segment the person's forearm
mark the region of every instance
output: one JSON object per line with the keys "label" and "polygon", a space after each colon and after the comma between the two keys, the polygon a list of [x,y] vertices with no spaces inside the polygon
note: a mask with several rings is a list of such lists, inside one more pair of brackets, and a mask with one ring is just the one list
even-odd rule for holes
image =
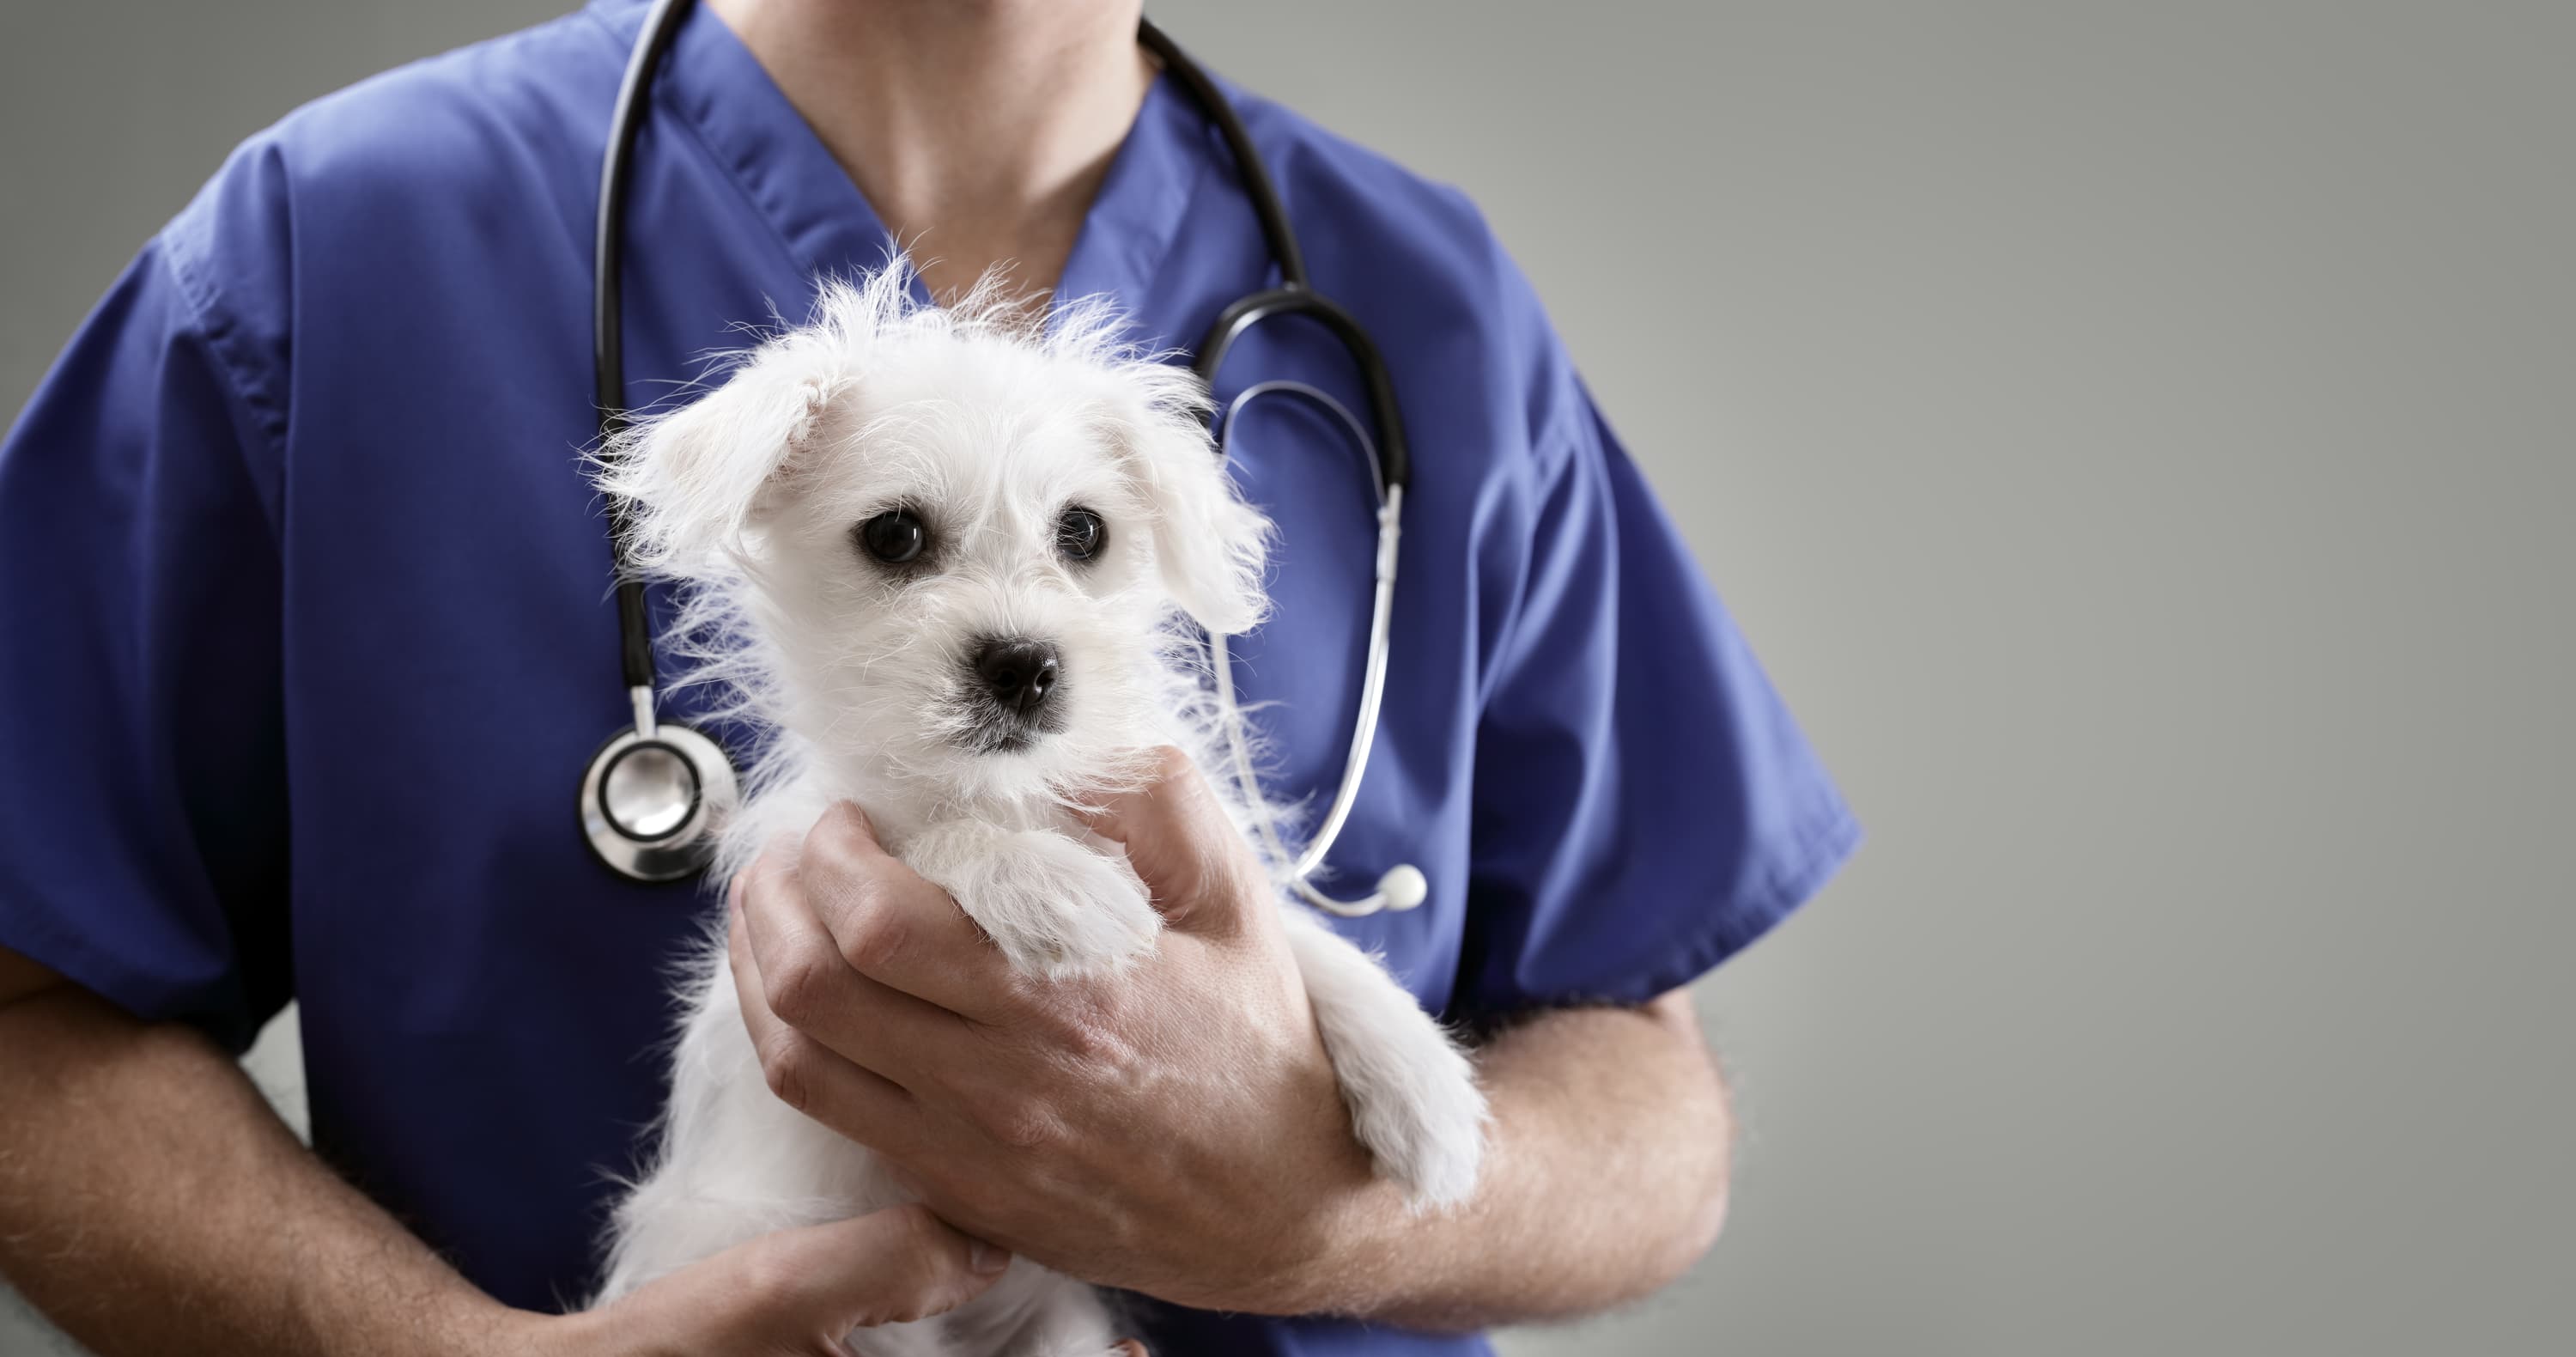
{"label": "person's forearm", "polygon": [[54,984],[0,1005],[0,1275],[59,1325],[103,1357],[174,1353],[279,1357],[515,1352],[528,1316],[509,1311],[470,1285],[378,1207],[337,1178],[288,1132],[233,1061],[192,1029],[140,1023],[75,985]]}
{"label": "person's forearm", "polygon": [[1585,1314],[1643,1296],[1679,1276],[1714,1243],[1724,1216],[1733,1127],[1723,1082],[1701,1038],[1686,993],[1676,992],[1640,1009],[1599,1008],[1552,1012],[1496,1036],[1476,1057],[1494,1116],[1485,1178],[1468,1208],[1440,1217],[1412,1218],[1383,1184],[1350,1205],[1333,1258],[1321,1261],[1302,1305],[1417,1328],[1459,1330]]}

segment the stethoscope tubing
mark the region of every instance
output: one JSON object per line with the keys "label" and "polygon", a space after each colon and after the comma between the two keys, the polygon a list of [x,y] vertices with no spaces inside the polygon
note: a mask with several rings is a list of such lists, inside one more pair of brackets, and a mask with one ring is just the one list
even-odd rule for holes
{"label": "stethoscope tubing", "polygon": [[[674,40],[689,8],[688,0],[656,0],[624,72],[614,104],[607,148],[603,157],[594,243],[593,310],[594,392],[601,448],[631,424],[625,391],[622,294],[627,182],[655,71]],[[633,511],[624,500],[612,496],[607,506],[620,633],[621,675],[640,712],[649,719],[656,685],[654,647],[643,581],[632,565],[634,536]]]}
{"label": "stethoscope tubing", "polygon": [[1373,750],[1392,640],[1391,625],[1405,487],[1387,484],[1376,446],[1355,415],[1327,393],[1307,383],[1282,379],[1257,384],[1236,395],[1221,413],[1216,436],[1221,454],[1231,446],[1235,423],[1247,405],[1264,396],[1293,394],[1338,419],[1364,456],[1379,505],[1370,626],[1359,702],[1336,793],[1304,850],[1291,858],[1264,804],[1234,689],[1227,635],[1210,632],[1211,664],[1237,782],[1274,862],[1285,864],[1285,880],[1309,905],[1347,917],[1365,916],[1383,908],[1407,908],[1395,900],[1408,893],[1393,881],[1382,881],[1375,894],[1347,903],[1323,894],[1310,883],[1346,824]]}

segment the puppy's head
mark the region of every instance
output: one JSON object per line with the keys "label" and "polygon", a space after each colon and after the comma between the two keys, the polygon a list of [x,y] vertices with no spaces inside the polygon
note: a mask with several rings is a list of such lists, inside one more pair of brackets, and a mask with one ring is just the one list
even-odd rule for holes
{"label": "puppy's head", "polygon": [[644,566],[725,596],[769,672],[755,676],[766,711],[832,761],[933,781],[940,795],[1028,796],[1081,783],[1162,734],[1156,721],[1169,704],[1166,624],[1182,614],[1214,631],[1239,632],[1260,619],[1267,522],[1239,498],[1205,434],[1203,392],[1191,373],[1122,351],[1106,311],[1076,307],[1042,338],[1015,328],[1007,312],[978,299],[949,310],[913,306],[896,267],[856,287],[827,288],[814,323],[764,342],[713,393],[629,432],[610,451],[602,484],[632,506]]}

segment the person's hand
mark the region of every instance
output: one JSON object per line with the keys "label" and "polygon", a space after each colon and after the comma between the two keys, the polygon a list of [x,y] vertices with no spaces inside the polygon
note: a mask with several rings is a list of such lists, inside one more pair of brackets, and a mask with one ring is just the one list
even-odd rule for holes
{"label": "person's hand", "polygon": [[1262,871],[1195,769],[1168,750],[1160,782],[1101,807],[1094,828],[1124,846],[1168,924],[1155,952],[1116,975],[1054,983],[1018,976],[951,898],[884,852],[856,807],[834,807],[795,850],[772,850],[734,882],[731,958],[746,1023],[774,1091],[794,1107],[876,1151],[944,1220],[1071,1275],[1199,1307],[1282,1313],[1308,1308],[1341,1212],[1371,1183]]}
{"label": "person's hand", "polygon": [[[852,1329],[928,1318],[970,1301],[998,1279],[1011,1260],[1008,1252],[961,1235],[924,1207],[913,1204],[834,1223],[769,1234],[666,1276],[597,1311],[546,1321],[533,1351],[546,1357],[848,1357],[842,1340]],[[1145,1357],[1141,1346],[1129,1344],[1131,1357]]]}

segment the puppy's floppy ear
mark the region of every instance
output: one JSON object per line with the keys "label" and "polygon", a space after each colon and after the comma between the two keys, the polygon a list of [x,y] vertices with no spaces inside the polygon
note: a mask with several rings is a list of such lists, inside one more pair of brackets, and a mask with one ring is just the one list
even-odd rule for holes
{"label": "puppy's floppy ear", "polygon": [[650,568],[733,549],[771,506],[773,488],[793,471],[799,457],[809,449],[824,411],[849,380],[836,345],[802,330],[774,339],[754,350],[720,387],[689,404],[645,419],[614,439],[600,458],[599,484],[607,493],[625,498],[634,512],[641,563]]}
{"label": "puppy's floppy ear", "polygon": [[1203,401],[1190,378],[1188,387],[1156,393],[1162,398],[1116,402],[1109,424],[1129,471],[1153,517],[1152,538],[1159,575],[1168,594],[1190,616],[1212,632],[1235,634],[1254,627],[1268,611],[1262,576],[1272,527],[1265,517],[1241,499],[1205,428]]}

